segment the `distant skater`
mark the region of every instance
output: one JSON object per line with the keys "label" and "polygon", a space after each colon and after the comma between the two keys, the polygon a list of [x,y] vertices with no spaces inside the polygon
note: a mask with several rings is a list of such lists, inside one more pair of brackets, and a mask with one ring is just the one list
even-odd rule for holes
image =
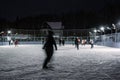
{"label": "distant skater", "polygon": [[[48,31],[48,36],[46,41],[43,47],[44,50],[45,48],[46,57],[43,64],[43,69],[45,69],[49,68],[48,65],[48,64],[50,61],[52,57],[54,52],[54,48],[55,46],[56,51],[57,49],[56,43],[53,37],[53,32],[52,31]],[[54,46],[53,48],[53,44]]]}
{"label": "distant skater", "polygon": [[94,47],[93,42],[93,40],[90,41],[91,47],[92,49]]}
{"label": "distant skater", "polygon": [[14,42],[16,48],[18,46],[18,42],[17,38]]}
{"label": "distant skater", "polygon": [[10,45],[13,45],[13,40],[11,40],[10,43]]}
{"label": "distant skater", "polygon": [[79,39],[77,38],[75,38],[75,48],[76,46],[78,51],[79,49]]}
{"label": "distant skater", "polygon": [[11,45],[11,40],[7,41],[9,42],[9,45]]}
{"label": "distant skater", "polygon": [[63,39],[59,38],[59,46],[61,46],[62,40]]}

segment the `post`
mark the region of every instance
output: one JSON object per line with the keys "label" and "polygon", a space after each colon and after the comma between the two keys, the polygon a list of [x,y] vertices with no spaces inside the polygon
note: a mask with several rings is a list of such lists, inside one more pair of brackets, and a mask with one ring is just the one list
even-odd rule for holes
{"label": "post", "polygon": [[94,33],[94,42],[96,40],[96,36],[97,30],[95,28]]}
{"label": "post", "polygon": [[117,28],[115,24],[112,24],[113,28],[114,26],[115,32],[115,44],[117,40],[116,39]]}
{"label": "post", "polygon": [[35,40],[35,30],[33,30],[34,32],[34,42]]}
{"label": "post", "polygon": [[117,28],[115,28],[115,43],[117,43]]}
{"label": "post", "polygon": [[2,35],[2,46],[3,44],[3,33]]}
{"label": "post", "polygon": [[3,31],[0,33],[2,36],[1,35],[2,42],[2,46],[4,41],[3,36],[4,32]]}

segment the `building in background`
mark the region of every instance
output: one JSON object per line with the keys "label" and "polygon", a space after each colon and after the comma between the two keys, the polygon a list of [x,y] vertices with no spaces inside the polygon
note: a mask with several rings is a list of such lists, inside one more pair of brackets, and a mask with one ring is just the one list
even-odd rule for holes
{"label": "building in background", "polygon": [[47,22],[43,23],[43,25],[41,27],[41,31],[44,37],[44,35],[47,35],[48,30],[53,30],[54,34],[54,37],[62,37],[63,35],[64,25],[63,27],[62,22]]}

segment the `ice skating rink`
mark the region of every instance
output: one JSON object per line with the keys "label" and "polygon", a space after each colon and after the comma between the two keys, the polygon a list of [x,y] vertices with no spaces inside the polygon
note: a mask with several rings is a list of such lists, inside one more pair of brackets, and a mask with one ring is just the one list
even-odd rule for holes
{"label": "ice skating rink", "polygon": [[12,45],[13,46],[0,46],[0,80],[120,80],[120,49],[118,48],[112,48],[108,47],[100,46],[95,45],[93,49],[90,48],[90,45],[88,45],[82,46],[81,44],[79,50],[76,49],[74,45],[68,45],[62,46],[56,45],[58,46],[58,50],[54,52],[54,55],[52,61],[49,65],[52,65],[54,68],[46,70],[43,70],[42,67],[43,62],[45,58],[45,54],[43,49],[42,51],[42,46],[44,45],[18,45],[18,47],[16,47]]}

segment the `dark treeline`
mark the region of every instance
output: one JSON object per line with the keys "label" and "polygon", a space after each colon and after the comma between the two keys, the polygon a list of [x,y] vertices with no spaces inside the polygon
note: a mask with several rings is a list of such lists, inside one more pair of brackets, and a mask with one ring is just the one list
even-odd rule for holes
{"label": "dark treeline", "polygon": [[41,29],[42,24],[48,21],[49,22],[60,21],[62,22],[64,27],[66,28],[64,29],[85,29],[92,28],[99,25],[103,24],[107,24],[110,25],[111,23],[115,23],[119,18],[120,20],[120,5],[115,5],[107,4],[104,8],[98,11],[86,11],[82,10],[78,12],[71,12],[60,14],[43,14],[35,16],[30,16],[22,18],[19,16],[17,17],[15,21],[11,22],[4,19],[0,18],[0,24],[1,30],[4,29],[9,28],[26,29]]}

